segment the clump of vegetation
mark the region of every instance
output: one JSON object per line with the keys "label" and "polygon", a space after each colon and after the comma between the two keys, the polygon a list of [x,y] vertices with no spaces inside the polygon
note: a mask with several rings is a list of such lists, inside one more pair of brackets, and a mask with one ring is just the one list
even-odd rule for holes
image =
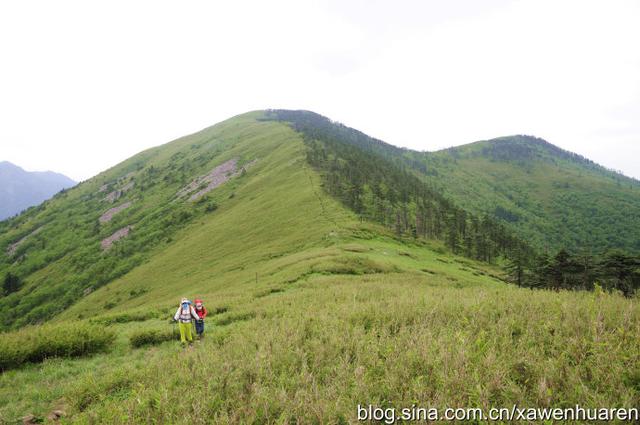
{"label": "clump of vegetation", "polygon": [[284,292],[284,288],[275,287],[277,288],[272,288],[260,291],[255,296],[256,298],[260,298],[274,294]]}
{"label": "clump of vegetation", "polygon": [[19,367],[26,363],[36,363],[52,357],[77,357],[107,350],[115,338],[115,334],[99,326],[83,323],[61,323],[59,324],[28,327],[14,332],[0,334],[0,370],[4,371],[10,369]]}
{"label": "clump of vegetation", "polygon": [[314,266],[312,270],[313,272],[323,274],[334,274],[359,275],[381,273],[388,273],[398,271],[394,266],[389,265],[364,257],[341,257],[333,259],[330,261],[322,262]]}
{"label": "clump of vegetation", "polygon": [[228,307],[224,306],[220,306],[212,309],[209,314],[215,315],[222,314],[228,311],[229,309]]}
{"label": "clump of vegetation", "polygon": [[118,314],[112,314],[90,319],[90,322],[105,325],[109,325],[119,323],[126,323],[131,322],[144,321],[155,318],[162,317],[162,312],[155,309],[149,310],[131,311],[127,312]]}
{"label": "clump of vegetation", "polygon": [[144,288],[140,288],[132,289],[129,293],[129,297],[130,299],[138,297],[148,292],[148,289],[143,287]]}
{"label": "clump of vegetation", "polygon": [[176,340],[179,336],[176,329],[169,330],[155,329],[144,329],[133,333],[130,337],[130,345],[134,348],[143,347],[141,346],[158,344],[172,340]]}
{"label": "clump of vegetation", "polygon": [[110,374],[98,377],[93,374],[91,374],[74,386],[70,392],[68,399],[73,407],[79,411],[83,411],[87,409],[92,405],[110,397],[119,396],[122,398],[128,394],[132,385],[141,378],[141,372],[129,367],[124,367],[121,369],[117,370]]}
{"label": "clump of vegetation", "polygon": [[3,282],[2,292],[6,295],[15,292],[20,288],[21,284],[19,277],[9,272],[5,276]]}
{"label": "clump of vegetation", "polygon": [[220,326],[224,326],[232,324],[230,323],[245,321],[253,319],[256,315],[255,312],[239,312],[237,313],[231,313],[220,318],[215,321],[215,325]]}

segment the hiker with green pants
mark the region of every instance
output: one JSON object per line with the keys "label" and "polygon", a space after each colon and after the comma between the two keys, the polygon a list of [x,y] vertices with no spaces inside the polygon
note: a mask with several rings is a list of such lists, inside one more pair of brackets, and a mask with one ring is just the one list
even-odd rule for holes
{"label": "hiker with green pants", "polygon": [[181,303],[176,312],[174,316],[174,321],[179,321],[179,326],[181,343],[186,345],[187,341],[191,344],[193,342],[192,329],[192,319],[198,320],[199,318],[189,300],[185,298],[182,298]]}

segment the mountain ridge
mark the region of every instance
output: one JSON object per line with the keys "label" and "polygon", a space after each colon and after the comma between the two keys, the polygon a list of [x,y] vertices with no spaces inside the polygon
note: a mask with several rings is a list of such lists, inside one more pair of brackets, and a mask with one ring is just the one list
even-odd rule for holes
{"label": "mountain ridge", "polygon": [[[397,155],[407,154],[420,155],[434,155],[454,152],[454,155],[459,155],[467,151],[475,151],[480,147],[487,145],[505,146],[509,147],[525,145],[531,148],[542,148],[547,152],[552,153],[556,156],[594,167],[618,177],[628,179],[640,184],[640,180],[598,163],[578,153],[565,149],[542,138],[532,135],[519,134],[500,136],[489,139],[476,141],[440,149],[432,150],[418,150],[399,146],[368,135],[362,131],[348,126],[343,123],[331,119],[318,113],[308,110],[290,110],[264,109],[266,115],[278,113],[302,115],[308,118],[299,121],[302,125],[297,124],[299,129],[304,127],[304,123],[319,119],[329,124],[343,128],[353,133],[353,141],[358,140],[368,139],[367,145],[372,149],[378,148],[388,152],[392,152]],[[530,154],[537,153],[533,150],[528,152]]]}
{"label": "mountain ridge", "polygon": [[409,170],[426,183],[466,210],[481,215],[487,215],[498,220],[540,250],[551,251],[566,248],[574,251],[587,250],[599,252],[618,247],[640,253],[640,182],[599,165],[588,159],[533,136],[507,136],[432,152],[421,152],[394,146],[318,114],[309,111],[267,110],[266,115],[278,116],[281,121],[293,122],[293,128],[306,134],[312,140],[316,132],[323,132],[325,136],[382,155],[402,169]]}
{"label": "mountain ridge", "polygon": [[27,171],[19,166],[7,161],[0,161],[0,221],[13,216],[28,208],[39,204],[52,196],[61,190],[75,186],[77,183],[63,174],[51,171]]}

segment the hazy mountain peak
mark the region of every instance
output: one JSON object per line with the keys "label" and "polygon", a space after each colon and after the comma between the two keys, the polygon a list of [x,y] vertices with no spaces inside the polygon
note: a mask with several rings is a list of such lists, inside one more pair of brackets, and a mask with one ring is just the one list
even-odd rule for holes
{"label": "hazy mountain peak", "polygon": [[12,216],[31,206],[34,206],[39,204],[61,190],[67,188],[74,186],[76,182],[62,174],[49,171],[41,172],[30,172],[8,161],[0,161],[0,221]]}

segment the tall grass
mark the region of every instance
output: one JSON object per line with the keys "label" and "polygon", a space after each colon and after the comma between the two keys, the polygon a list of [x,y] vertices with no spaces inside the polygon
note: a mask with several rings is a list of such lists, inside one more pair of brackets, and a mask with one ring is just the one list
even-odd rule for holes
{"label": "tall grass", "polygon": [[27,327],[17,331],[0,334],[0,370],[4,371],[10,369],[19,367],[26,363],[37,363],[51,357],[78,357],[106,350],[116,337],[114,333],[100,326],[82,323],[60,323],[56,324]]}
{"label": "tall grass", "polygon": [[[191,350],[174,352],[169,346],[161,362],[147,365],[130,387],[128,396],[113,395],[82,406],[83,412],[73,418],[82,424],[93,417],[111,423],[137,422],[206,423],[348,423],[353,421],[357,403],[401,407],[416,405],[443,407],[500,407],[513,405],[540,407],[568,407],[576,404],[592,407],[637,406],[640,402],[640,311],[636,300],[626,300],[616,295],[534,291],[505,286],[457,288],[432,284],[420,276],[406,274],[347,277],[324,276],[306,284],[302,290],[279,293],[277,297],[262,297],[259,304],[252,304],[256,314],[221,326],[214,323],[203,343]],[[105,376],[97,387],[113,387],[112,377]]]}

